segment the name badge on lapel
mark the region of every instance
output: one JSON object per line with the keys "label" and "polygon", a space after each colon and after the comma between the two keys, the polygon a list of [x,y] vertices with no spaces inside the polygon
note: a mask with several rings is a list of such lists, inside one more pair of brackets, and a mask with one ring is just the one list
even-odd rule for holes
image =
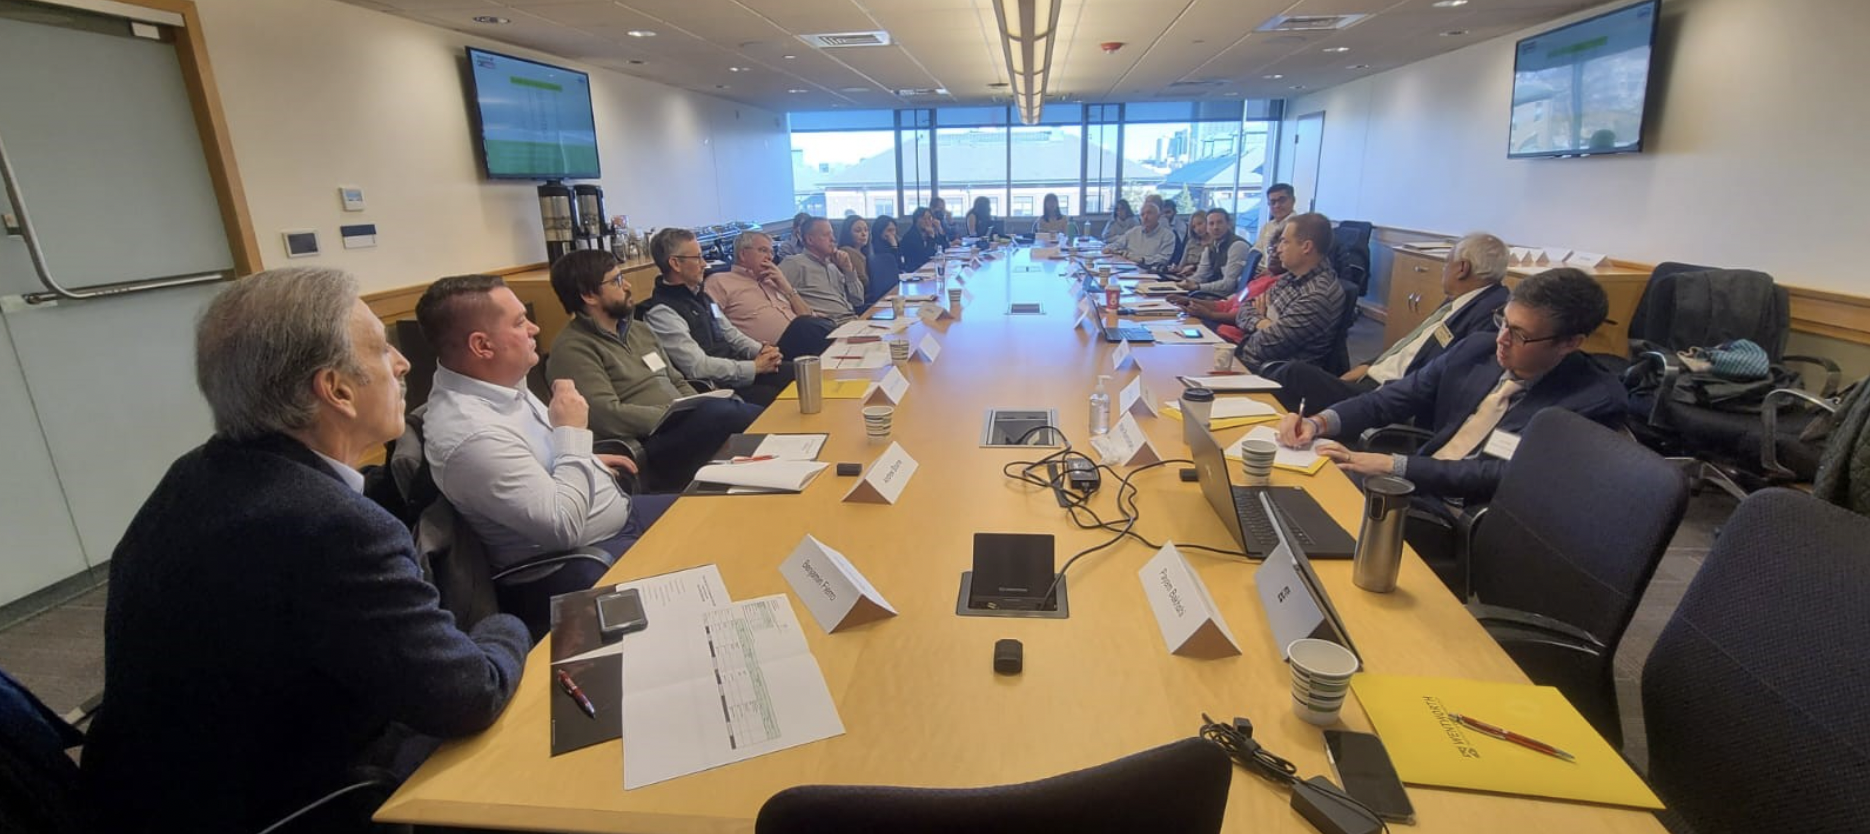
{"label": "name badge on lapel", "polygon": [[1483,453],[1504,460],[1511,460],[1520,442],[1520,437],[1516,434],[1496,429],[1489,436],[1483,447]]}
{"label": "name badge on lapel", "polygon": [[1438,344],[1445,348],[1452,342],[1454,337],[1451,331],[1445,323],[1438,325],[1433,334],[1434,338]]}
{"label": "name badge on lapel", "polygon": [[642,360],[651,372],[660,373],[668,366],[658,353],[651,352],[643,355]]}

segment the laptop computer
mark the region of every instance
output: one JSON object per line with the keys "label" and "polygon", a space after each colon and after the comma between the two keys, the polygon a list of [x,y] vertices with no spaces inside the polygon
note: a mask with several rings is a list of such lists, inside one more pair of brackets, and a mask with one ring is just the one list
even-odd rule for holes
{"label": "laptop computer", "polygon": [[1328,640],[1342,646],[1361,659],[1340,616],[1312,567],[1306,551],[1291,533],[1291,527],[1280,517],[1270,494],[1262,493],[1255,498],[1271,519],[1277,545],[1255,573],[1254,582],[1282,659],[1291,642],[1305,638]]}
{"label": "laptop computer", "polygon": [[1146,327],[1138,325],[1127,325],[1122,324],[1115,326],[1105,326],[1100,329],[1105,342],[1116,342],[1151,343],[1156,342],[1155,335]]}
{"label": "laptop computer", "polygon": [[[1279,547],[1278,529],[1265,506],[1271,506],[1292,530],[1292,536],[1313,559],[1349,559],[1355,554],[1355,540],[1329,516],[1310,494],[1297,487],[1262,486],[1256,487],[1234,486],[1223,450],[1206,427],[1197,425],[1189,432],[1191,456],[1196,466],[1198,483],[1212,508],[1250,558],[1264,559]],[[1264,504],[1258,500],[1262,494],[1271,499]]]}

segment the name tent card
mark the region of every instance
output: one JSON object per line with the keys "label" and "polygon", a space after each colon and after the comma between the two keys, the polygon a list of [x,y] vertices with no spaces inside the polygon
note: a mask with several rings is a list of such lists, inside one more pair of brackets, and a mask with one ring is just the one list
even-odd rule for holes
{"label": "name tent card", "polygon": [[1154,447],[1140,427],[1133,414],[1127,413],[1102,437],[1094,437],[1091,443],[1106,465],[1140,466],[1158,462],[1164,459]]}
{"label": "name tent card", "polygon": [[821,627],[829,633],[896,616],[897,612],[846,557],[808,534],[780,566],[780,571]]}
{"label": "name tent card", "polygon": [[1578,251],[1572,253],[1565,261],[1565,265],[1583,269],[1592,269],[1609,265],[1609,257],[1602,254]]}
{"label": "name tent card", "polygon": [[941,344],[931,335],[925,335],[917,345],[916,349],[924,358],[927,362],[932,364],[938,357],[942,349]]}
{"label": "name tent card", "polygon": [[1205,585],[1173,543],[1169,542],[1140,570],[1138,575],[1166,644],[1172,654],[1193,658],[1210,659],[1240,655],[1241,651]]}
{"label": "name tent card", "polygon": [[1545,247],[1534,263],[1541,265],[1561,265],[1571,254],[1571,250],[1563,248]]}
{"label": "name tent card", "polygon": [[1134,416],[1158,417],[1159,413],[1155,398],[1146,385],[1143,376],[1139,373],[1136,377],[1120,391],[1118,410]]}
{"label": "name tent card", "polygon": [[1073,325],[1074,329],[1083,325],[1094,314],[1094,307],[1088,299],[1080,297],[1077,304],[1077,315]]}
{"label": "name tent card", "polygon": [[[1111,366],[1113,370],[1121,370],[1125,363],[1134,361],[1132,350],[1128,341],[1120,341],[1111,354]],[[1139,371],[1141,370],[1140,361],[1135,365]]]}
{"label": "name tent card", "polygon": [[871,383],[865,392],[863,402],[868,405],[899,405],[909,386],[909,382],[898,368],[892,367],[879,381]]}
{"label": "name tent card", "polygon": [[925,322],[931,324],[945,320],[952,320],[954,317],[952,313],[946,309],[935,304],[930,303],[919,305],[917,313],[918,317]]}
{"label": "name tent card", "polygon": [[882,455],[876,460],[860,480],[844,498],[843,502],[895,504],[919,465],[898,443],[892,442]]}

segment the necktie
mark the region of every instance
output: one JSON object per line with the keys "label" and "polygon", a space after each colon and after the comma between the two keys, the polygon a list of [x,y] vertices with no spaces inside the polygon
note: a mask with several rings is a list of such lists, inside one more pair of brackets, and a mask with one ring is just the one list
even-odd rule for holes
{"label": "necktie", "polygon": [[1495,389],[1483,399],[1472,415],[1465,421],[1457,431],[1432,457],[1439,460],[1457,460],[1465,458],[1475,450],[1500,421],[1509,406],[1509,400],[1524,388],[1524,383],[1510,378],[1503,378]]}
{"label": "necktie", "polygon": [[1423,333],[1431,330],[1441,322],[1452,308],[1452,302],[1447,302],[1440,306],[1427,318],[1413,330],[1400,340],[1396,342],[1368,364],[1372,366],[1380,364],[1408,346],[1413,344]]}

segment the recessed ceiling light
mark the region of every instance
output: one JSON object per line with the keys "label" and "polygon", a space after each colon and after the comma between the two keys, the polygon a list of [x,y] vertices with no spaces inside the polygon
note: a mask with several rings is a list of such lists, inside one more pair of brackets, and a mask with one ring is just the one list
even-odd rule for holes
{"label": "recessed ceiling light", "polygon": [[1224,96],[1228,96],[1232,97],[1241,95],[1239,94],[1241,93],[1234,91],[1224,93]]}
{"label": "recessed ceiling light", "polygon": [[728,69],[732,72],[738,73],[745,72],[749,71],[749,68],[745,67],[737,66],[730,66]]}
{"label": "recessed ceiling light", "polygon": [[1431,5],[1437,8],[1456,8],[1467,4],[1470,0],[1438,0]]}
{"label": "recessed ceiling light", "polygon": [[786,60],[791,60],[796,59],[797,55],[787,54],[781,57]]}
{"label": "recessed ceiling light", "polygon": [[1441,35],[1446,37],[1459,36],[1463,36],[1469,34],[1469,30],[1461,29],[1455,29],[1442,32]]}
{"label": "recessed ceiling light", "polygon": [[1328,47],[1323,49],[1322,51],[1328,53],[1342,53],[1350,51],[1349,47],[1338,46],[1340,47]]}
{"label": "recessed ceiling light", "polygon": [[846,93],[863,93],[870,92],[871,88],[865,87],[852,86],[848,87],[840,88],[840,91]]}
{"label": "recessed ceiling light", "polygon": [[1271,80],[1278,80],[1284,78],[1284,74],[1270,74],[1263,76],[1264,79]]}
{"label": "recessed ceiling light", "polygon": [[809,92],[807,89],[799,88],[792,88],[788,89],[788,93],[795,94],[801,94]]}
{"label": "recessed ceiling light", "polygon": [[508,18],[490,15],[481,15],[472,18],[473,22],[484,24],[497,25],[507,24],[511,22]]}
{"label": "recessed ceiling light", "polygon": [[656,32],[651,30],[629,30],[626,34],[631,37],[640,38],[645,38],[658,36]]}

